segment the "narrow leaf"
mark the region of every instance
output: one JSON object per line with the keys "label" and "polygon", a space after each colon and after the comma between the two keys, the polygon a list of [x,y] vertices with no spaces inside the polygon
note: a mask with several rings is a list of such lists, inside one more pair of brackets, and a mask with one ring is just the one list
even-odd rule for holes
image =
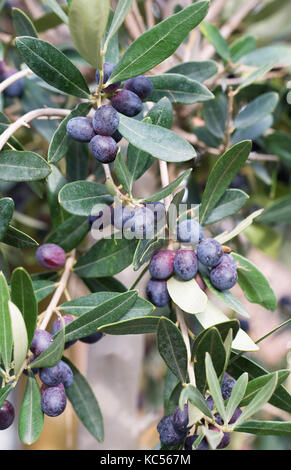
{"label": "narrow leaf", "polygon": [[109,0],[72,0],[69,11],[69,26],[72,39],[77,50],[84,59],[94,67],[99,69],[102,67],[101,48],[102,37],[106,27],[110,9]]}
{"label": "narrow leaf", "polygon": [[23,316],[26,327],[27,334],[28,348],[31,343],[36,326],[38,311],[37,302],[32,282],[30,277],[27,271],[24,268],[20,267],[14,270],[11,279],[11,299],[14,304],[18,307]]}
{"label": "narrow leaf", "polygon": [[194,148],[184,139],[170,130],[155,125],[149,124],[129,118],[123,115],[120,115],[120,122],[118,130],[132,145],[152,155],[152,156],[168,162],[180,162],[187,161],[195,157],[196,155]]}
{"label": "narrow leaf", "polygon": [[28,151],[20,151],[8,150],[0,152],[0,179],[6,181],[18,182],[27,181],[37,181],[46,178],[50,174],[51,170],[50,165],[48,165],[46,161],[36,153]]}
{"label": "narrow leaf", "polygon": [[10,220],[12,219],[14,208],[14,203],[12,199],[7,197],[8,198],[4,198],[0,199],[0,240],[3,238],[8,228]]}
{"label": "narrow leaf", "polygon": [[14,373],[17,374],[20,370],[25,359],[28,348],[28,341],[27,332],[24,320],[22,315],[17,306],[10,301],[8,301],[10,318],[12,331],[13,341],[13,353],[14,369]]}
{"label": "narrow leaf", "polygon": [[69,324],[66,328],[66,342],[81,338],[89,335],[97,331],[97,329],[104,325],[114,323],[127,313],[130,308],[134,305],[137,297],[137,291],[128,291],[105,301],[93,309],[85,313]]}
{"label": "narrow leaf", "polygon": [[124,55],[114,71],[108,83],[112,83],[139,75],[153,68],[172,54],[182,42],[190,31],[194,29],[203,19],[206,15],[208,9],[209,3],[205,1],[201,1],[190,6],[171,16],[144,33],[132,43]]}
{"label": "narrow leaf", "polygon": [[274,292],[265,276],[262,273],[254,264],[247,259],[237,253],[233,253],[233,258],[237,261],[238,265],[238,282],[243,291],[247,298],[250,302],[257,303],[270,310],[275,311],[277,304],[277,300]]}
{"label": "narrow leaf", "polygon": [[2,360],[4,364],[5,369],[9,370],[10,368],[13,343],[12,329],[8,303],[10,299],[9,289],[5,278],[2,272],[0,272],[0,351]]}
{"label": "narrow leaf", "polygon": [[62,358],[70,367],[73,372],[74,378],[73,384],[65,391],[79,419],[86,428],[99,442],[103,442],[104,436],[103,420],[99,405],[95,396],[91,388],[86,379],[78,370],[67,358]]}
{"label": "narrow leaf", "polygon": [[197,314],[204,311],[206,307],[207,303],[207,298],[206,294],[202,291],[196,281],[193,279],[189,281],[183,281],[175,277],[171,277],[167,282],[167,286],[169,294],[172,300],[185,312],[193,314]]}
{"label": "narrow leaf", "polygon": [[74,268],[74,270],[79,276],[87,278],[97,277],[112,276],[120,272],[131,264],[136,246],[136,240],[117,239],[111,238],[109,239],[103,239],[98,242],[84,255],[80,258]]}
{"label": "narrow leaf", "polygon": [[278,375],[276,372],[269,380],[265,386],[259,391],[249,404],[243,411],[234,425],[232,425],[234,428],[250,417],[254,415],[258,411],[269,401],[273,394],[275,390],[277,385]]}
{"label": "narrow leaf", "polygon": [[157,334],[157,339],[159,352],[169,368],[177,377],[182,383],[186,383],[187,365],[187,352],[185,344],[182,335],[178,329],[173,322],[166,318],[162,317],[159,322]]}
{"label": "narrow leaf", "polygon": [[36,441],[40,435],[43,427],[44,421],[44,417],[41,406],[41,393],[35,377],[29,374],[24,395],[20,411],[18,427],[18,431],[20,440],[25,444],[30,445]]}
{"label": "narrow leaf", "polygon": [[235,145],[219,158],[212,170],[208,179],[206,187],[204,191],[200,208],[200,223],[203,223],[212,210],[216,205],[231,182],[240,169],[245,163],[251,150],[251,141],[244,141],[236,145]]}
{"label": "narrow leaf", "polygon": [[207,381],[210,393],[212,397],[216,408],[222,418],[225,423],[226,421],[226,412],[222,396],[221,391],[220,385],[214,368],[210,354],[207,351],[205,359],[205,364]]}
{"label": "narrow leaf", "polygon": [[39,39],[24,36],[16,39],[16,44],[18,51],[32,71],[50,85],[66,93],[82,98],[89,98],[89,90],[85,80],[81,73],[65,55],[56,48],[47,42]]}

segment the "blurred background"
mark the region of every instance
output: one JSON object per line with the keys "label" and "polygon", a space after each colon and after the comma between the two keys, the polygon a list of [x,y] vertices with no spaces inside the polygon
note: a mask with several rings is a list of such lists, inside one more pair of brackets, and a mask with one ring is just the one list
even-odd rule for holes
{"label": "blurred background", "polygon": [[[163,391],[166,369],[157,351],[154,336],[108,336],[98,344],[89,347],[79,342],[70,349],[70,357],[86,375],[98,398],[104,416],[106,437],[103,445],[98,444],[76,420],[72,409],[68,406],[65,413],[57,418],[46,418],[44,430],[39,440],[29,449],[154,449],[158,443],[157,424],[163,413]],[[242,324],[254,341],[291,317],[291,241],[290,220],[279,224],[252,226],[236,239],[236,249],[245,254],[265,273],[279,300],[277,312],[270,312],[261,307],[247,302],[238,286],[234,293],[246,306],[250,314],[250,320]],[[223,26],[226,38],[231,41],[242,35],[254,35],[258,46],[290,43],[291,31],[290,26],[291,2],[287,0],[247,0],[240,2],[233,0],[212,0],[208,20],[219,26]],[[11,7],[17,7],[25,11],[34,22],[40,37],[57,46],[82,70],[89,84],[93,84],[95,71],[79,57],[73,47],[68,30],[49,9],[46,1],[28,0],[1,1],[0,38],[6,63],[20,69],[21,60],[14,47],[15,34],[11,17]],[[233,182],[232,187],[244,189],[251,197],[244,211],[243,217],[259,207],[265,207],[271,198],[291,194],[290,177],[291,145],[291,135],[283,149],[288,158],[280,161],[280,150],[274,149],[272,154],[275,158],[266,164],[247,166]],[[46,195],[42,184],[4,183],[0,181],[0,195],[13,197],[15,205],[13,225],[28,234],[41,243],[52,229]],[[121,51],[145,30],[145,24],[151,25],[193,2],[184,0],[139,0],[134,3],[120,34]],[[29,110],[45,106],[73,107],[76,100],[55,92],[32,76],[26,79],[25,91],[21,99],[0,98],[0,107],[11,121]],[[291,326],[288,325],[261,343],[259,352],[254,359],[267,369],[291,368]],[[288,98],[288,85],[291,89],[291,62],[283,70],[278,69],[270,82],[257,85],[257,92],[275,90],[280,96],[274,126],[276,130],[290,133],[291,102]],[[49,142],[57,126],[58,121],[38,120],[32,122],[32,128],[18,130],[17,137],[25,148],[46,156]],[[21,264],[32,274],[40,270],[35,263],[34,250],[21,250],[0,243],[0,268],[7,274]],[[230,449],[291,449],[291,443],[288,438],[234,434]],[[187,182],[189,202],[197,203],[215,158],[199,151],[194,174]],[[191,114],[191,107],[176,105],[175,110],[175,130],[191,138],[192,129],[197,125],[197,114]],[[158,166],[154,164],[137,184],[136,195],[141,196],[153,193],[160,185]],[[185,44],[176,52],[188,60],[207,60],[213,53],[210,48],[201,58],[201,39],[195,37],[196,44],[185,52]],[[0,436],[0,449],[21,449],[17,435],[17,422]],[[73,298],[90,292],[78,278],[72,277],[68,291]],[[261,413],[261,418],[291,420],[286,413],[267,405]],[[93,165],[83,147],[74,149],[79,168]],[[117,276],[127,287],[133,282],[137,274],[128,269]],[[214,230],[218,233],[234,225],[238,221],[232,218],[215,225]],[[174,55],[159,67],[159,73],[178,63]],[[182,170],[181,166],[169,165],[171,181]],[[91,169],[100,180],[104,177],[102,168],[95,163]],[[254,149],[265,151],[262,138],[254,140]],[[72,165],[71,180],[83,177]],[[146,276],[138,286],[140,295],[144,295]],[[19,387],[13,397],[17,409],[19,402],[18,393],[23,393]],[[49,297],[41,303],[41,311],[45,310]],[[291,393],[291,378],[284,384]],[[90,234],[83,244],[93,244]],[[251,93],[257,93],[254,85]]]}

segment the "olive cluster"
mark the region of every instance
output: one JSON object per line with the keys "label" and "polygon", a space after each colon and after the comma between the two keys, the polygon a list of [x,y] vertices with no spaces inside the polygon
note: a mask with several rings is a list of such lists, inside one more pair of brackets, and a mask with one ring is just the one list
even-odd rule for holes
{"label": "olive cluster", "polygon": [[[163,417],[160,421],[157,427],[160,436],[160,440],[163,445],[171,447],[176,446],[180,446],[187,450],[192,450],[194,443],[199,436],[196,434],[189,434],[191,430],[192,426],[189,426],[188,406],[186,403],[182,411],[179,407],[173,412],[175,413]],[[230,398],[235,382],[235,380],[226,375],[222,381],[221,390],[223,400],[227,400]],[[205,398],[209,408],[214,414],[214,420],[217,425],[222,426],[224,423],[219,413],[215,412],[215,407],[214,402],[211,396]],[[221,440],[217,448],[218,449],[226,448],[230,443],[230,435],[228,432],[224,432]],[[234,413],[228,424],[232,424],[236,422],[242,412],[240,408],[237,408]],[[204,437],[198,445],[197,450],[208,450],[209,446],[206,438]],[[209,429],[219,432],[221,431],[213,424],[209,424]]]}
{"label": "olive cluster", "polygon": [[[131,117],[135,116],[142,111],[142,100],[148,97],[152,90],[152,83],[150,79],[144,76],[135,77],[124,82],[124,89],[118,90],[122,82],[118,82],[107,86],[104,86],[109,79],[115,67],[114,63],[104,63],[103,72],[102,90],[107,97],[111,99],[111,105],[104,105],[98,108],[94,114],[93,119],[86,117],[75,117],[69,120],[67,124],[67,132],[73,139],[82,142],[90,142],[90,149],[92,154],[99,162],[108,164],[115,160],[118,151],[118,147],[117,143],[123,138],[118,131],[119,123],[119,116],[118,112]],[[100,82],[100,74],[97,69],[96,76],[97,86]]]}
{"label": "olive cluster", "polygon": [[188,281],[194,278],[202,267],[207,268],[211,283],[216,288],[221,291],[230,289],[236,284],[238,279],[236,262],[230,254],[224,252],[223,248],[219,242],[212,238],[207,238],[203,239],[204,233],[200,224],[195,219],[186,219],[179,223],[177,229],[177,240],[183,244],[197,245],[196,253],[193,248],[181,249],[177,251],[167,250],[161,250],[153,256],[150,262],[149,269],[151,277],[147,285],[147,297],[156,307],[163,307],[169,303],[170,299],[167,288],[167,279],[176,274],[182,281]]}

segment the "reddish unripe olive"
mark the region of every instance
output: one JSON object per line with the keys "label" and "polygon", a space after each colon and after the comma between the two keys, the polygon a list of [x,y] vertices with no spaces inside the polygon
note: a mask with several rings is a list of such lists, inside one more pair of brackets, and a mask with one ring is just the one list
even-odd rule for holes
{"label": "reddish unripe olive", "polygon": [[65,252],[61,246],[51,243],[47,243],[49,244],[44,244],[39,246],[36,252],[36,258],[39,264],[44,267],[48,269],[58,269],[64,266],[66,260],[66,256]]}

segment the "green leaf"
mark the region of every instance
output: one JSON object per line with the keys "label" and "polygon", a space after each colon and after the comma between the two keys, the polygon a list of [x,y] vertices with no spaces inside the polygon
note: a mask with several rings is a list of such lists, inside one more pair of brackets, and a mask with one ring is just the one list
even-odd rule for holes
{"label": "green leaf", "polygon": [[[155,160],[148,152],[139,149],[135,147],[131,144],[129,144],[127,154],[127,165],[129,170],[131,174],[131,187],[133,182],[142,176],[146,170],[150,167]],[[150,122],[154,125],[156,125],[170,129],[172,127],[173,119],[173,111],[171,103],[169,99],[165,97],[158,102],[154,105],[148,113],[145,119],[150,119]]]}
{"label": "green leaf", "polygon": [[32,282],[30,277],[27,271],[24,268],[20,267],[14,270],[11,279],[11,299],[14,304],[18,307],[23,316],[26,327],[27,334],[28,346],[29,347],[33,338],[34,332],[36,326],[38,311],[37,302]]}
{"label": "green leaf", "polygon": [[265,223],[273,223],[286,222],[290,222],[291,208],[291,195],[276,199],[271,205],[266,208],[262,214],[258,219],[258,222]]}
{"label": "green leaf", "polygon": [[56,0],[43,0],[46,5],[60,18],[63,23],[68,24],[68,17],[64,11],[59,5]]}
{"label": "green leaf", "polygon": [[149,30],[145,32],[133,42],[124,55],[111,76],[108,84],[136,76],[150,70],[163,61],[173,53],[182,42],[190,31],[194,29],[203,19],[206,15],[210,3],[203,1],[194,4],[171,16]]}
{"label": "green leaf", "polygon": [[26,357],[26,355],[28,348],[28,341],[27,332],[24,320],[22,315],[18,308],[15,304],[8,300],[9,311],[11,323],[12,332],[13,340],[13,353],[14,369],[14,373],[17,374],[20,370]]}
{"label": "green leaf", "polygon": [[277,65],[281,64],[282,65],[286,63],[290,62],[291,56],[291,50],[290,46],[284,45],[273,45],[275,46],[270,46],[259,48],[248,54],[242,58],[242,62],[246,65],[254,67],[258,67],[263,66],[268,63],[273,62]]}
{"label": "green leaf", "polygon": [[269,401],[273,394],[275,390],[277,385],[278,375],[276,372],[268,381],[266,385],[259,391],[249,404],[243,411],[234,425],[231,426],[234,428],[253,415],[257,412]]}
{"label": "green leaf", "polygon": [[165,72],[166,73],[185,75],[191,79],[197,81],[201,83],[214,75],[218,72],[218,67],[214,61],[203,61],[199,62],[191,61],[192,62],[187,62],[177,65]]}
{"label": "green leaf", "polygon": [[[117,292],[108,292],[98,292],[79,297],[79,298],[72,300],[60,305],[59,309],[68,314],[70,314],[78,317],[91,310],[101,303],[115,297],[120,294]],[[145,316],[149,314],[153,311],[153,307],[151,303],[141,298],[137,298],[136,302],[134,304],[126,314],[121,318],[132,318],[141,317]]]}
{"label": "green leaf", "polygon": [[204,21],[200,26],[200,30],[206,39],[212,44],[216,51],[224,60],[228,62],[230,58],[230,53],[228,45],[226,41],[216,26],[210,23]]}
{"label": "green leaf", "polygon": [[266,133],[273,124],[273,117],[272,115],[268,115],[260,121],[251,126],[244,129],[237,129],[233,134],[231,138],[231,144],[235,144],[244,140],[255,140],[262,135]]}
{"label": "green leaf", "polygon": [[29,36],[38,38],[37,37],[37,32],[34,25],[31,20],[25,13],[25,12],[17,8],[13,8],[12,10],[11,17],[12,15],[13,26],[17,36]]}
{"label": "green leaf", "polygon": [[56,289],[57,285],[56,283],[50,281],[44,280],[38,280],[33,282],[34,293],[37,300],[38,303],[49,295]]}
{"label": "green leaf", "polygon": [[103,239],[98,242],[84,255],[80,258],[74,268],[74,270],[80,277],[97,277],[112,276],[120,272],[131,264],[136,246],[137,243],[135,239],[131,240],[109,238],[111,239]]}
{"label": "green leaf", "polygon": [[129,309],[133,306],[136,301],[137,295],[137,291],[127,291],[129,292],[122,293],[108,300],[106,300],[95,308],[85,313],[66,326],[66,342],[81,338],[89,335],[97,331],[102,326],[116,322],[118,320],[127,313]]}
{"label": "green leaf", "polygon": [[157,336],[158,349],[160,354],[169,368],[177,377],[181,383],[186,383],[187,367],[187,352],[185,344],[182,335],[180,331],[173,322],[163,316],[160,320],[158,325]]}
{"label": "green leaf", "polygon": [[116,335],[144,334],[151,333],[156,333],[160,318],[161,317],[151,316],[147,316],[145,317],[135,318],[117,322],[100,327],[99,329],[103,332],[107,334]]}
{"label": "green leaf", "polygon": [[[227,370],[232,377],[237,378],[244,372],[248,372],[250,379],[252,379],[266,375],[269,372],[263,368],[250,359],[246,357],[239,357],[237,353],[232,353],[232,358]],[[269,400],[272,405],[277,407],[291,414],[291,396],[281,384],[275,391],[273,395]]]}
{"label": "green leaf", "polygon": [[77,247],[85,237],[89,231],[90,227],[89,226],[87,217],[73,216],[67,219],[63,224],[59,225],[55,231],[46,239],[46,243],[54,243],[60,246],[67,252],[68,252]]}
{"label": "green leaf", "polygon": [[59,203],[68,212],[76,215],[85,216],[90,216],[93,208],[97,210],[97,206],[101,206],[99,210],[103,210],[105,206],[112,202],[112,198],[109,194],[105,186],[99,183],[87,181],[77,181],[66,184],[59,192]]}
{"label": "green leaf", "polygon": [[7,197],[5,198],[0,199],[0,241],[4,236],[5,234],[8,229],[9,223],[12,218],[14,210],[14,203],[13,199]]}
{"label": "green leaf", "polygon": [[224,303],[234,311],[247,318],[249,318],[250,317],[246,309],[242,303],[229,291],[220,291],[213,286],[208,276],[207,276],[202,275],[203,279],[208,289],[212,292]]}
{"label": "green leaf", "polygon": [[278,93],[272,92],[268,92],[261,95],[252,101],[245,107],[240,111],[236,118],[234,122],[234,126],[240,129],[244,129],[252,126],[263,119],[269,114],[273,112],[279,101],[279,97]]}
{"label": "green leaf", "polygon": [[245,371],[245,373],[241,375],[235,384],[232,390],[231,395],[228,401],[226,409],[226,413],[227,423],[229,422],[233,415],[236,409],[240,404],[242,399],[244,396],[248,383],[248,375]]}
{"label": "green leaf", "polygon": [[149,124],[132,119],[120,114],[120,122],[118,130],[126,139],[129,143],[159,159],[170,162],[180,162],[187,161],[195,157],[196,153],[193,147],[184,139],[170,130],[161,127],[156,125]]}
{"label": "green leaf", "polygon": [[270,286],[269,283],[265,277],[258,269],[255,265],[245,258],[237,253],[232,254],[238,265],[238,282],[243,291],[247,298],[250,302],[257,303],[270,310],[275,311],[277,304],[277,300],[273,290]]}
{"label": "green leaf", "polygon": [[203,117],[206,126],[210,131],[213,135],[220,139],[224,137],[225,133],[228,111],[228,101],[225,95],[219,92],[214,99],[204,104],[203,109]]}
{"label": "green leaf", "polygon": [[[275,373],[273,372],[254,379],[249,382],[244,395],[240,403],[240,407],[247,406],[252,400],[260,389],[265,386],[265,385],[269,380]],[[279,370],[278,373],[278,377],[277,388],[286,380],[290,373],[290,371],[288,370]]]}
{"label": "green leaf", "polygon": [[255,49],[256,45],[256,41],[255,37],[251,36],[247,36],[240,38],[232,43],[229,47],[231,60],[234,63],[238,62],[242,57],[250,53]]}
{"label": "green leaf", "polygon": [[213,419],[212,414],[210,410],[206,401],[203,396],[197,388],[190,384],[189,384],[185,387],[184,387],[180,396],[179,403],[180,408],[183,409],[185,403],[188,401],[191,403],[200,410],[203,414],[207,416],[211,419]]}
{"label": "green leaf", "polygon": [[167,286],[169,294],[174,303],[178,305],[183,311],[188,313],[195,314],[202,312],[205,310],[207,303],[207,297],[205,293],[201,290],[195,279],[188,281],[183,281],[177,277],[171,277],[167,282]]}
{"label": "green leaf", "polygon": [[107,41],[106,40],[107,37],[113,20],[114,14],[113,10],[111,9],[110,8],[108,19],[105,30],[103,34],[101,48],[106,51],[105,52],[104,58],[104,62],[110,62],[115,64],[118,63],[120,54],[119,51],[119,42],[118,31],[115,32],[111,38]]}
{"label": "green leaf", "polygon": [[[216,331],[217,329],[221,337],[221,338],[223,342],[226,338],[230,329],[232,329],[233,333],[233,337],[235,337],[239,329],[239,321],[237,320],[231,320],[215,325]],[[191,355],[193,361],[194,357],[197,351],[198,346],[203,337],[213,328],[211,327],[201,331],[196,337],[193,343],[192,348],[192,353]]]}
{"label": "green leaf", "polygon": [[[89,150],[87,145],[84,145],[84,143],[71,140],[66,155],[66,177],[69,183],[70,182],[82,180],[86,180],[89,175]],[[100,169],[103,173],[103,167],[96,160],[96,166],[98,169],[100,175]],[[98,179],[101,178],[97,176]]]}
{"label": "green leaf", "polygon": [[95,68],[102,69],[102,62],[101,49],[102,37],[106,27],[110,9],[110,4],[109,0],[81,0],[72,0],[69,12],[69,26],[72,39],[76,48],[82,57]]}
{"label": "green leaf", "polygon": [[217,376],[220,376],[223,371],[226,358],[226,354],[224,346],[220,334],[216,328],[212,327],[203,335],[197,346],[196,354],[195,355],[197,360],[194,368],[197,386],[199,390],[203,393],[205,393],[206,383],[206,377],[205,360],[206,354],[209,354],[212,359]]}
{"label": "green leaf", "polygon": [[235,93],[239,92],[246,87],[250,85],[256,81],[260,78],[261,78],[268,72],[272,69],[275,64],[274,60],[272,62],[265,64],[249,74],[243,81],[236,90]]}
{"label": "green leaf", "polygon": [[[34,19],[34,25],[38,33],[42,33],[48,30],[56,27],[62,24],[62,21],[59,16],[58,16],[52,11],[50,11],[36,19]],[[68,7],[66,6],[61,6],[62,10],[66,13],[68,12]]]}
{"label": "green leaf", "polygon": [[29,181],[37,181],[46,178],[50,174],[51,170],[50,165],[48,165],[46,161],[36,153],[28,151],[20,151],[8,150],[0,152],[0,179],[6,181],[18,182]]}
{"label": "green leaf", "polygon": [[220,157],[214,166],[209,176],[202,198],[202,202],[200,208],[200,223],[203,223],[212,210],[216,205],[231,182],[240,169],[245,163],[251,150],[251,141],[244,141],[235,145]]}
{"label": "green leaf", "polygon": [[163,238],[159,239],[141,239],[139,240],[134,254],[133,261],[134,270],[136,271],[145,263],[151,259],[153,255],[163,248],[168,244],[168,240]]}
{"label": "green leaf", "polygon": [[12,390],[13,390],[14,386],[14,384],[9,384],[11,385],[6,385],[6,386],[0,389],[0,408],[1,408],[6,399],[9,395]]}
{"label": "green leaf", "polygon": [[30,445],[36,441],[40,435],[43,427],[44,421],[44,417],[43,412],[41,406],[41,394],[40,389],[34,376],[29,374],[27,381],[26,387],[20,411],[18,427],[18,431],[20,440],[25,444]]}
{"label": "green leaf", "polygon": [[216,409],[222,418],[224,422],[227,422],[226,417],[226,412],[221,392],[221,388],[214,368],[210,354],[206,352],[205,362],[206,376],[209,389],[211,395],[213,399]]}
{"label": "green leaf", "polygon": [[156,102],[166,96],[171,102],[183,104],[193,104],[199,102],[207,101],[213,99],[213,94],[204,86],[198,82],[189,78],[189,77],[175,73],[168,73],[161,75],[155,75],[149,77],[153,85],[153,89],[151,94],[146,100]]}
{"label": "green leaf", "polygon": [[230,231],[226,231],[214,238],[220,242],[218,243],[224,244],[234,238],[246,229],[252,224],[254,219],[258,217],[263,211],[263,209],[260,209],[252,213],[246,218],[239,223],[234,229]]}
{"label": "green leaf", "polygon": [[192,170],[190,169],[186,171],[175,180],[171,183],[163,188],[157,192],[152,196],[143,199],[143,201],[148,202],[154,202],[159,201],[163,199],[174,192],[175,189],[181,184],[183,180],[189,176]]}
{"label": "green leaf", "polygon": [[121,154],[121,152],[119,152],[115,160],[114,167],[115,172],[119,182],[121,184],[128,194],[131,194],[131,190],[132,178],[131,173],[126,164]]}
{"label": "green leaf", "polygon": [[2,361],[6,370],[10,369],[12,349],[13,347],[13,340],[11,320],[9,310],[9,305],[8,305],[10,298],[9,289],[5,278],[2,272],[0,272],[0,352]]}
{"label": "green leaf", "polygon": [[[229,319],[215,304],[208,300],[207,306],[205,310],[201,313],[197,314],[196,318],[203,328],[208,328],[229,321]],[[233,341],[232,347],[237,350],[246,351],[256,351],[260,349],[243,330],[239,328],[239,330]]]}
{"label": "green leaf", "polygon": [[291,423],[289,422],[272,421],[250,420],[236,427],[235,431],[259,435],[269,435],[283,437],[291,437]]}
{"label": "green leaf", "polygon": [[49,146],[48,155],[48,161],[51,163],[55,163],[65,156],[69,148],[69,144],[70,144],[72,140],[68,135],[66,127],[69,120],[75,117],[86,116],[89,112],[92,107],[92,102],[85,102],[77,105],[65,119],[61,123],[54,134]]}
{"label": "green leaf", "polygon": [[74,377],[73,385],[66,389],[66,393],[79,419],[86,428],[99,442],[103,442],[104,437],[103,418],[96,398],[91,388],[86,379],[78,370],[66,357],[62,359],[71,367]]}
{"label": "green leaf", "polygon": [[56,88],[66,93],[82,98],[89,98],[89,90],[85,80],[81,73],[63,53],[47,42],[39,39],[28,37],[21,37],[16,40],[16,45],[19,52],[25,62],[35,74],[42,78],[46,82]]}
{"label": "green leaf", "polygon": [[110,27],[109,31],[106,38],[105,44],[105,48],[106,48],[110,41],[117,32],[126,17],[132,6],[133,2],[133,0],[119,0],[119,1],[115,10],[113,18]]}
{"label": "green leaf", "polygon": [[65,341],[65,328],[63,323],[63,327],[54,337],[52,344],[42,353],[33,361],[29,364],[29,368],[36,367],[53,367],[61,360],[64,349]]}
{"label": "green leaf", "polygon": [[285,132],[275,131],[265,137],[265,143],[267,148],[269,152],[274,154],[284,161],[290,164],[291,160],[291,136]]}
{"label": "green leaf", "polygon": [[119,281],[113,277],[100,277],[102,278],[91,279],[89,278],[85,279],[87,278],[82,279],[85,284],[90,290],[92,292],[105,292],[103,291],[126,292],[127,288]]}
{"label": "green leaf", "polygon": [[238,212],[246,203],[249,197],[245,192],[239,189],[227,189],[217,204],[212,210],[209,214],[205,221],[203,225],[208,225],[216,222],[232,215]]}
{"label": "green leaf", "polygon": [[2,240],[3,243],[19,248],[23,249],[28,248],[33,248],[38,246],[38,243],[32,238],[23,232],[9,225],[8,229],[5,235]]}

